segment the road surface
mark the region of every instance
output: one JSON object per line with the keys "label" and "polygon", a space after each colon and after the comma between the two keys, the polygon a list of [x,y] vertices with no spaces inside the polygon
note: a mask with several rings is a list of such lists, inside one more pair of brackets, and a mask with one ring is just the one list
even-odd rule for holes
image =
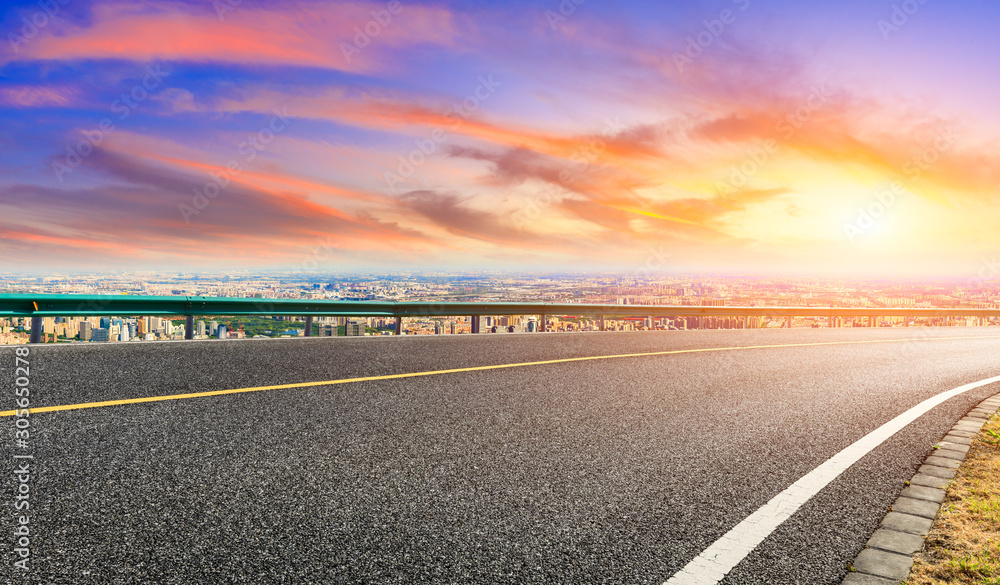
{"label": "road surface", "polygon": [[[1000,328],[906,328],[547,334],[227,341],[32,346],[30,357],[31,407],[81,405],[88,408],[34,413],[28,450],[14,447],[14,416],[0,417],[4,440],[0,454],[32,453],[30,573],[13,568],[14,477],[2,477],[4,569],[14,583],[662,583],[778,493],[864,435],[928,398],[970,382],[1000,375]],[[836,584],[933,444],[977,402],[1000,391],[993,383],[948,400],[897,433],[820,491],[739,563],[722,584]],[[208,391],[360,378],[381,379],[197,397]],[[5,390],[0,409],[13,408],[14,349],[0,348]],[[196,397],[97,407],[94,402],[192,394]],[[572,361],[557,360],[653,352],[657,354]],[[406,377],[391,376],[464,368],[456,372]],[[548,361],[552,363],[485,369],[480,367]]]}

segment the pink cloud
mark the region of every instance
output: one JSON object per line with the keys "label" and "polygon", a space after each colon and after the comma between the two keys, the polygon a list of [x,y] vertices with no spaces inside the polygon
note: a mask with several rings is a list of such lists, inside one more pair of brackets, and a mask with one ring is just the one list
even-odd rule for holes
{"label": "pink cloud", "polygon": [[0,104],[8,107],[29,108],[54,106],[63,107],[69,106],[76,102],[79,93],[73,88],[63,87],[44,87],[17,86],[0,88]]}
{"label": "pink cloud", "polygon": [[453,18],[445,8],[400,4],[396,14],[389,13],[386,3],[317,4],[301,3],[279,8],[236,6],[230,12],[194,11],[189,6],[168,3],[154,4],[109,3],[94,8],[93,25],[88,28],[72,27],[55,30],[46,29],[45,34],[22,47],[16,55],[8,55],[6,60],[125,59],[139,61],[157,60],[320,67],[355,72],[366,72],[391,68],[392,60],[385,58],[388,50],[421,44],[450,45],[454,37]]}

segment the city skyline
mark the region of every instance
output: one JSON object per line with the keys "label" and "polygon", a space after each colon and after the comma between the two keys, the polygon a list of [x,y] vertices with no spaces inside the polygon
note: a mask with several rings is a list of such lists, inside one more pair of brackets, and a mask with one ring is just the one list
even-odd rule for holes
{"label": "city skyline", "polygon": [[142,2],[52,0],[8,3],[0,21],[0,141],[5,151],[0,182],[0,249],[11,272],[166,270],[316,272],[360,270],[565,270],[678,272],[976,278],[986,266],[995,277],[1000,176],[1000,118],[992,104],[997,85],[986,76],[1000,43],[991,31],[1000,7],[977,2],[791,2],[775,0],[730,0],[660,5],[568,0],[495,6],[474,2]]}
{"label": "city skyline", "polygon": [[[934,308],[978,310],[994,310],[1000,302],[1000,285],[995,276],[985,280],[825,279],[737,277],[713,275],[614,274],[449,273],[298,274],[247,273],[222,275],[156,273],[13,275],[0,273],[0,296],[13,295],[121,295],[113,298],[156,297],[248,298],[348,302],[368,302],[493,303],[563,303],[568,306],[595,304],[636,306],[635,316],[599,320],[590,315],[552,313],[546,320],[546,331],[611,331],[721,329],[734,330],[831,327],[900,327],[946,325],[978,326],[997,323],[995,318],[918,316],[919,311]],[[44,317],[39,324],[43,340],[66,342],[116,342],[177,340],[186,338],[186,322],[177,316],[118,315],[111,309],[106,316]],[[307,325],[299,317],[254,316],[198,317],[192,321],[193,339],[306,336]],[[535,332],[531,315],[485,316],[481,328],[474,328],[469,316],[442,315],[407,318],[399,324],[399,333],[422,335]],[[767,307],[774,313],[755,319],[732,316],[706,317],[677,316],[643,317],[643,306],[700,306]],[[376,316],[357,320],[365,325],[353,333],[347,331],[353,319],[316,317],[312,335],[388,335],[397,329],[394,317]],[[874,309],[868,317],[784,316],[780,307],[839,307]],[[29,317],[0,318],[0,345],[26,341],[31,321]],[[883,308],[916,310],[911,314],[875,317]],[[323,329],[333,321],[339,328]]]}

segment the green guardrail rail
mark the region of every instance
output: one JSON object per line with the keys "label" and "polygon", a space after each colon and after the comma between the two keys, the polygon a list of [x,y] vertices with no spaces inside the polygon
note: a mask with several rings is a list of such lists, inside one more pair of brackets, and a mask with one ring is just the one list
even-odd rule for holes
{"label": "green guardrail rail", "polygon": [[[307,331],[311,329],[312,317],[324,316],[369,317],[396,317],[398,334],[402,317],[534,315],[547,316],[637,317],[655,317],[712,316],[789,318],[798,317],[863,317],[871,319],[882,316],[909,317],[975,317],[983,319],[1000,316],[1000,309],[956,308],[814,307],[683,306],[669,305],[623,305],[572,303],[471,302],[401,302],[171,296],[41,294],[0,294],[0,317],[30,317],[34,321],[45,317],[116,316],[186,316],[190,324],[192,316],[306,316]],[[33,337],[37,327],[32,327]]]}
{"label": "green guardrail rail", "polygon": [[822,316],[856,317],[887,316],[1000,317],[1000,309],[957,308],[802,307],[691,306],[661,305],[625,305],[570,303],[472,302],[394,302],[174,296],[8,294],[0,296],[0,317],[26,317],[128,315],[191,315],[340,316],[425,316],[566,315],[627,317],[636,316],[788,316],[799,317]]}

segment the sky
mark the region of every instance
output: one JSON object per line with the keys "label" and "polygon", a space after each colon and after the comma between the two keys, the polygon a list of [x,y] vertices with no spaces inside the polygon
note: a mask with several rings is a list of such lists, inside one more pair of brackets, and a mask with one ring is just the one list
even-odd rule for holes
{"label": "sky", "polygon": [[643,273],[706,271],[736,274],[967,277],[994,270],[1000,245],[1000,80],[995,73],[1000,47],[1000,3],[968,0],[741,0],[634,2],[589,0],[328,2],[241,0],[142,1],[36,0],[3,3],[0,32],[0,271],[135,270],[583,270]]}

